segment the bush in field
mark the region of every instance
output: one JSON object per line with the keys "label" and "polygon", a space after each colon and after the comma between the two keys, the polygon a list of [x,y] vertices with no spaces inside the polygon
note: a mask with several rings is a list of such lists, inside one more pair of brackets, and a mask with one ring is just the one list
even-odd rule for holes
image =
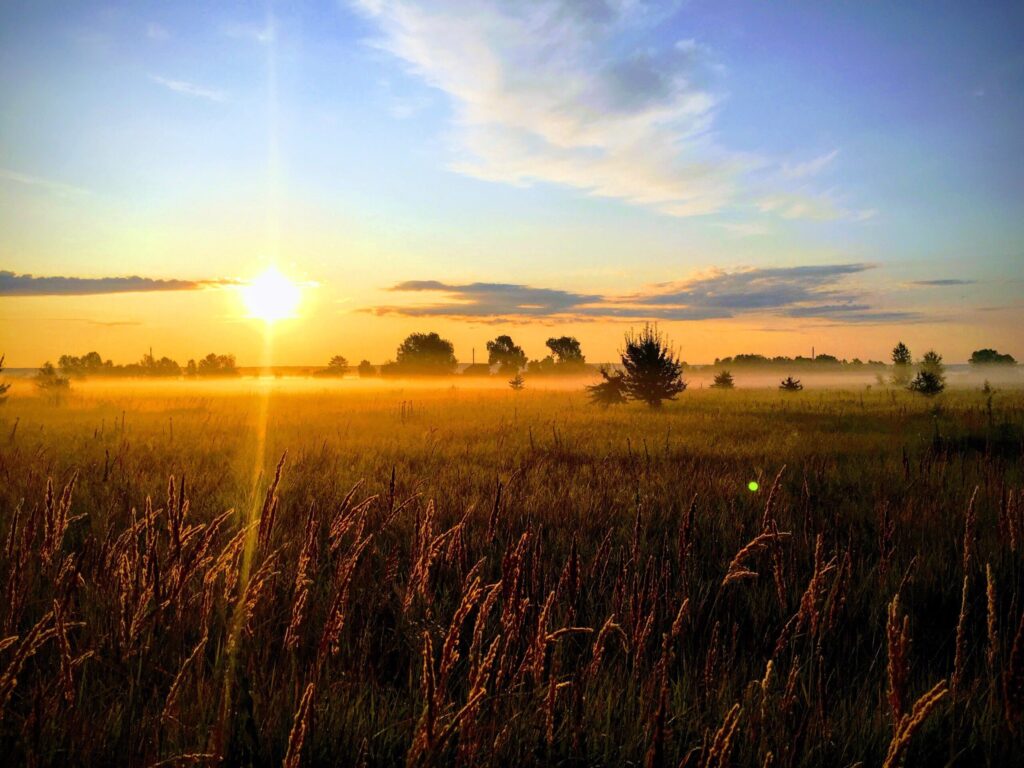
{"label": "bush in field", "polygon": [[614,405],[627,403],[625,375],[617,371],[610,371],[607,366],[603,366],[598,370],[604,381],[587,387],[591,403],[604,408]]}
{"label": "bush in field", "polygon": [[515,344],[509,335],[501,335],[486,343],[488,354],[488,365],[499,365],[499,374],[503,375],[517,373],[527,364],[527,358],[522,348]]}
{"label": "bush in field", "polygon": [[637,336],[631,331],[626,334],[626,345],[620,357],[624,369],[625,389],[630,399],[645,402],[651,408],[659,408],[664,400],[674,400],[676,395],[686,389],[686,384],[681,378],[682,364],[657,328],[648,324]]}
{"label": "bush in field", "polygon": [[891,357],[893,364],[893,370],[891,380],[894,386],[906,386],[910,381],[912,373],[912,356],[908,347],[901,340],[893,349]]}
{"label": "bush in field", "polygon": [[945,389],[945,368],[940,355],[934,351],[928,351],[922,359],[918,373],[908,387],[912,391],[929,396],[937,395]]}
{"label": "bush in field", "polygon": [[522,391],[525,387],[525,380],[522,374],[518,373],[508,382],[511,389],[515,391]]}
{"label": "bush in field", "polygon": [[780,383],[779,389],[783,391],[794,392],[803,390],[803,386],[799,379],[795,379],[791,376],[789,376]]}
{"label": "bush in field", "polygon": [[435,331],[428,333],[414,333],[409,335],[398,348],[395,363],[389,370],[394,373],[423,374],[448,374],[454,371],[457,364],[452,343],[446,339],[441,338]]}
{"label": "bush in field", "polygon": [[733,377],[730,372],[726,370],[715,375],[713,384],[711,386],[712,388],[721,389],[734,389],[735,385]]}
{"label": "bush in field", "polygon": [[65,390],[70,387],[70,378],[63,376],[48,360],[40,368],[34,378],[34,382],[39,389],[46,391],[56,391]]}

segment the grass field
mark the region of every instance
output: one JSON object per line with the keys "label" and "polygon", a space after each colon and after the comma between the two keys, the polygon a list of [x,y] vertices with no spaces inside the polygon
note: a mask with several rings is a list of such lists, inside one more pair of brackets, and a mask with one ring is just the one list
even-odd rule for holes
{"label": "grass field", "polygon": [[1024,753],[1024,391],[951,390],[934,400],[882,389],[689,391],[658,413],[634,405],[603,411],[589,406],[580,385],[525,390],[429,384],[249,380],[210,384],[76,383],[59,404],[18,387],[0,411],[0,741],[7,764],[456,765],[1023,765]]}

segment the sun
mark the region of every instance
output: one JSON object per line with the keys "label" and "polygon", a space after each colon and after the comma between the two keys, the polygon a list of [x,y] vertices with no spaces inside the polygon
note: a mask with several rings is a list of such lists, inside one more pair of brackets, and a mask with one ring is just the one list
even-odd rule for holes
{"label": "sun", "polygon": [[301,300],[301,288],[274,267],[270,267],[241,288],[242,298],[248,312],[248,316],[269,323],[295,317]]}

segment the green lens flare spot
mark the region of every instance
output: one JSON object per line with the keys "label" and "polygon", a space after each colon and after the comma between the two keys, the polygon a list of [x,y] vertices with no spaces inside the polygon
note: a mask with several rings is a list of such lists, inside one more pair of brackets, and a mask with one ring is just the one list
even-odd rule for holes
{"label": "green lens flare spot", "polygon": [[759,489],[759,483],[756,481],[750,481],[747,485],[749,491],[753,492],[757,492]]}

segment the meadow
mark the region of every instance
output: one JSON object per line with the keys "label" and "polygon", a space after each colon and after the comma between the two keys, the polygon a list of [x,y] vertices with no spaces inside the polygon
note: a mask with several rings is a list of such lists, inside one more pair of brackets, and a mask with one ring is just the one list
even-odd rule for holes
{"label": "meadow", "polygon": [[769,388],[720,392],[691,389],[657,413],[634,404],[604,410],[592,407],[578,383],[525,389],[428,383],[250,379],[215,383],[76,382],[58,402],[20,383],[0,411],[0,743],[9,765],[528,765],[769,766],[1024,765],[1024,390],[951,389],[933,400],[881,387],[816,388],[788,395]]}

